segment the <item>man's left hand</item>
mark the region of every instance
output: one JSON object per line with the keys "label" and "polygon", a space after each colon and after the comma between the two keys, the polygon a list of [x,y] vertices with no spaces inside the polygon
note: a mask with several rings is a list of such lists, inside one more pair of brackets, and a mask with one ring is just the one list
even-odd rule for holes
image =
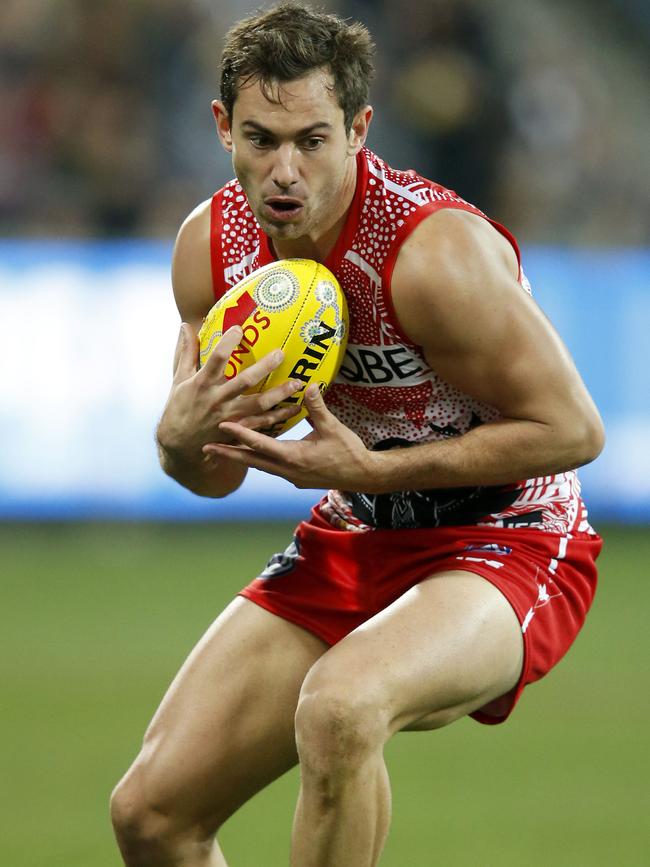
{"label": "man's left hand", "polygon": [[378,480],[374,477],[378,455],[367,449],[360,438],[342,423],[328,410],[318,387],[313,384],[306,389],[305,400],[313,430],[304,439],[281,441],[233,422],[222,422],[220,428],[237,443],[230,445],[215,443],[206,444],[203,448],[204,454],[223,457],[286,479],[298,488],[328,489],[333,488],[350,491],[371,491]]}

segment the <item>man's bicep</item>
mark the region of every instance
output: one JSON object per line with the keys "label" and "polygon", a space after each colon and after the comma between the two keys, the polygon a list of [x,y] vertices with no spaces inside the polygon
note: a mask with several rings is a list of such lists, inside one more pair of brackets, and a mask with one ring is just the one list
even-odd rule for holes
{"label": "man's bicep", "polygon": [[463,392],[498,409],[506,417],[545,421],[565,402],[569,403],[576,389],[581,383],[574,366],[558,335],[532,299],[517,284],[507,289],[503,287],[488,293],[490,286],[476,296],[475,301],[439,323],[440,329],[446,331],[444,339],[437,341],[434,336],[423,348],[429,364],[444,379]]}

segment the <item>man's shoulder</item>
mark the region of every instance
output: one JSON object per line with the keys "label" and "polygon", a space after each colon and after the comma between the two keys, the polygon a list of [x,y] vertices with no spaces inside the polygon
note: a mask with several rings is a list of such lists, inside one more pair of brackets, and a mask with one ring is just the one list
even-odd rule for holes
{"label": "man's shoulder", "polygon": [[406,240],[405,245],[424,246],[432,253],[440,257],[450,253],[455,256],[474,253],[479,250],[490,251],[510,249],[509,241],[495,227],[494,223],[480,214],[470,210],[454,208],[441,208],[432,211],[418,224]]}
{"label": "man's shoulder", "polygon": [[201,203],[189,214],[180,227],[175,244],[172,265],[172,282],[177,305],[183,319],[194,324],[199,322],[214,301],[212,285],[212,274],[210,248],[211,198]]}
{"label": "man's shoulder", "polygon": [[414,279],[430,287],[438,286],[442,295],[458,284],[459,287],[476,282],[480,283],[482,275],[491,270],[494,263],[516,280],[519,270],[518,255],[510,240],[487,219],[470,211],[451,208],[442,208],[432,212],[421,221],[406,238],[401,248],[396,265],[396,279],[409,283]]}
{"label": "man's shoulder", "polygon": [[405,331],[417,344],[426,346],[431,336],[431,325],[436,323],[437,343],[444,344],[444,331],[451,335],[464,333],[470,328],[479,309],[503,306],[516,302],[520,294],[518,279],[519,266],[516,252],[507,239],[484,218],[465,211],[445,208],[433,212],[420,223],[404,242],[397,259],[393,276],[391,296],[398,320]]}
{"label": "man's shoulder", "polygon": [[181,224],[177,237],[177,244],[180,239],[186,243],[194,242],[202,239],[206,240],[205,236],[207,231],[209,237],[210,219],[210,215],[212,204],[212,197],[198,204],[187,216]]}
{"label": "man's shoulder", "polygon": [[174,278],[176,278],[179,268],[184,271],[188,269],[193,270],[197,260],[209,260],[210,254],[211,210],[211,199],[207,199],[195,207],[184,220],[179,229],[175,243],[173,260]]}

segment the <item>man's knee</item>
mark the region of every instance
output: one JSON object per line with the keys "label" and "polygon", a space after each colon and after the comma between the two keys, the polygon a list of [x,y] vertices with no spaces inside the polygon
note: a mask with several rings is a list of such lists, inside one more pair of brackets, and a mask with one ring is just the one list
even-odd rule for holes
{"label": "man's knee", "polygon": [[128,864],[147,864],[147,856],[153,857],[153,850],[161,845],[163,840],[169,837],[169,823],[167,817],[147,799],[141,773],[137,769],[133,769],[118,783],[111,796],[110,805],[111,819],[118,842]]}
{"label": "man's knee", "polygon": [[146,770],[136,764],[120,782],[112,793],[110,803],[111,819],[117,840],[128,867],[150,867],[175,863],[179,853],[189,846],[195,846],[209,835],[203,834],[200,828],[191,826],[169,805],[155,796],[155,788],[148,784]]}
{"label": "man's knee", "polygon": [[364,695],[362,690],[347,687],[342,683],[326,683],[320,677],[315,684],[307,677],[297,707],[295,720],[296,742],[301,763],[304,768],[327,774],[349,772],[382,749],[389,734],[388,726],[389,721],[380,703],[374,696]]}

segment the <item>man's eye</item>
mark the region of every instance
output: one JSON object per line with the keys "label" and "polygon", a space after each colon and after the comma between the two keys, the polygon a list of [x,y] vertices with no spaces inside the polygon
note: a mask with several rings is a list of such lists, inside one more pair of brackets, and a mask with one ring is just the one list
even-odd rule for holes
{"label": "man's eye", "polygon": [[302,144],[303,149],[308,150],[315,150],[319,148],[324,143],[324,139],[317,137],[311,137],[304,140]]}
{"label": "man's eye", "polygon": [[254,147],[259,148],[264,148],[269,147],[270,143],[270,139],[266,136],[260,135],[249,135],[249,140]]}

